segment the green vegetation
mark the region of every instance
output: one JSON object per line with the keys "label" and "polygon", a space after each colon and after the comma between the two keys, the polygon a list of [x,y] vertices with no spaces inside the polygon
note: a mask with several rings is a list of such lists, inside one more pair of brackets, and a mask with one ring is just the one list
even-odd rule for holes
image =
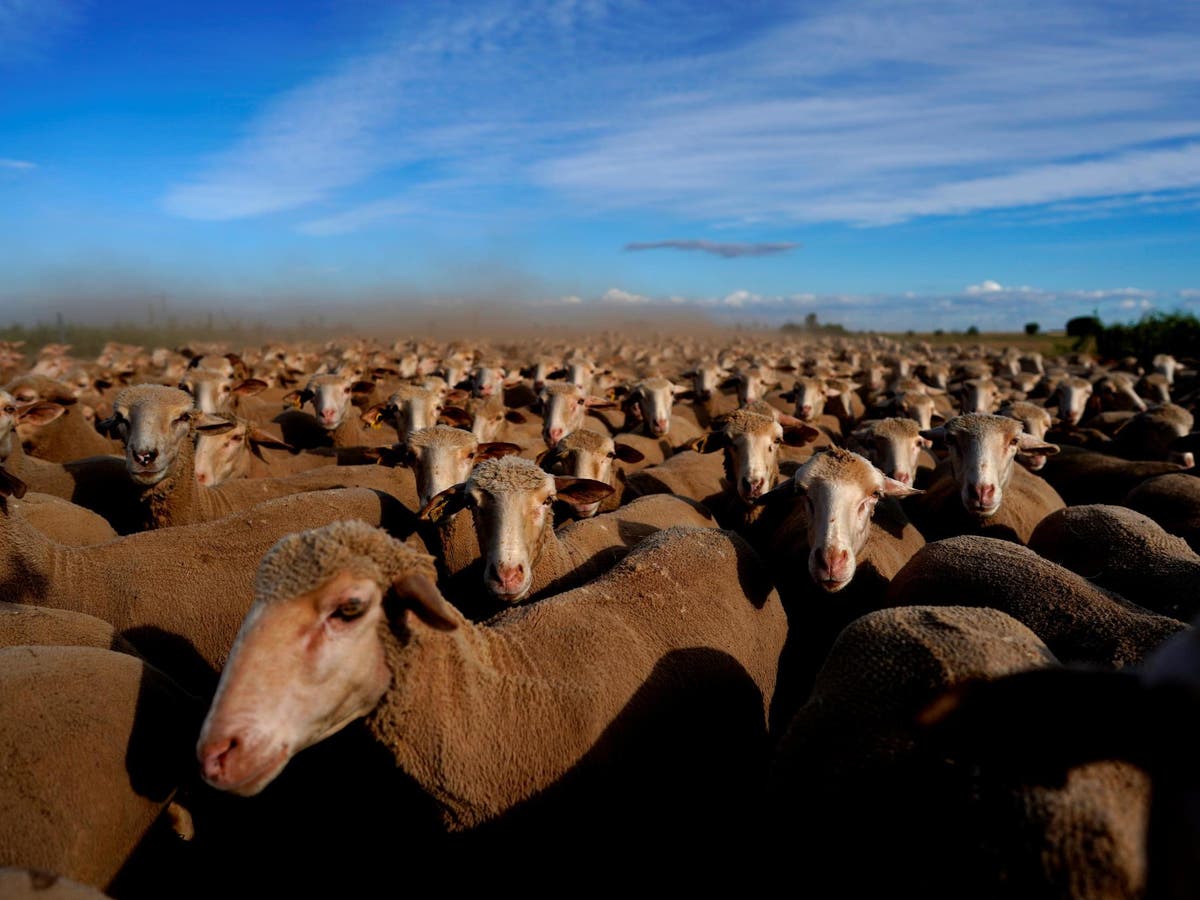
{"label": "green vegetation", "polygon": [[1041,328],[1038,322],[1030,322],[1025,324],[1024,331],[1027,336],[1036,336]]}
{"label": "green vegetation", "polygon": [[1135,356],[1144,367],[1149,367],[1155,354],[1168,353],[1178,357],[1195,357],[1200,349],[1200,321],[1194,313],[1170,312],[1155,312],[1146,315],[1136,323],[1102,326],[1096,337],[1097,350],[1102,357],[1113,359]]}
{"label": "green vegetation", "polygon": [[782,333],[791,335],[798,334],[823,334],[844,335],[849,333],[842,324],[819,324],[817,313],[808,313],[805,317],[804,323],[787,322],[779,329]]}

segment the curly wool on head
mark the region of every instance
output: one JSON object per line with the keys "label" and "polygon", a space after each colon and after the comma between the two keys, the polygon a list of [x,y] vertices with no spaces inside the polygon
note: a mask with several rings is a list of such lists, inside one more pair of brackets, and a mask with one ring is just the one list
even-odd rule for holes
{"label": "curly wool on head", "polygon": [[1022,430],[1022,424],[1016,420],[1003,416],[985,414],[971,413],[955,417],[946,422],[944,427],[948,433],[965,433],[976,437],[980,437],[991,432],[998,430],[1015,434]]}
{"label": "curly wool on head", "polygon": [[167,404],[171,403],[180,404],[187,408],[191,408],[193,404],[193,398],[188,393],[180,389],[156,384],[143,384],[122,388],[116,395],[114,399],[114,408],[128,409],[136,405],[145,404]]}
{"label": "curly wool on head", "polygon": [[767,434],[773,432],[776,426],[776,421],[773,416],[759,413],[748,408],[742,408],[733,411],[725,417],[722,430],[727,436],[732,437],[747,434]]}
{"label": "curly wool on head", "polygon": [[565,452],[577,452],[597,454],[607,454],[613,452],[614,443],[612,438],[587,429],[580,429],[568,434],[559,440],[556,449]]}
{"label": "curly wool on head", "polygon": [[334,576],[345,573],[370,579],[385,587],[406,574],[423,574],[432,582],[436,582],[436,570],[433,557],[419,552],[394,539],[382,530],[360,521],[339,521],[323,527],[282,537],[262,558],[255,580],[255,602],[267,604],[283,602],[314,590]]}
{"label": "curly wool on head", "polygon": [[470,431],[443,425],[437,425],[413,432],[409,435],[407,443],[411,449],[422,449],[436,447],[442,447],[461,448],[473,450],[478,446],[478,441]]}
{"label": "curly wool on head", "polygon": [[870,437],[880,437],[900,440],[917,438],[920,433],[920,425],[916,420],[898,417],[893,417],[864,423],[860,430]]}
{"label": "curly wool on head", "polygon": [[806,487],[816,480],[831,480],[849,481],[858,480],[870,485],[875,485],[875,467],[865,457],[842,448],[830,447],[823,452],[819,452],[797,470],[792,479],[799,485]]}
{"label": "curly wool on head", "polygon": [[552,478],[533,461],[515,456],[507,456],[502,458],[486,460],[474,468],[469,483],[489,493],[520,492],[532,492],[543,488]]}

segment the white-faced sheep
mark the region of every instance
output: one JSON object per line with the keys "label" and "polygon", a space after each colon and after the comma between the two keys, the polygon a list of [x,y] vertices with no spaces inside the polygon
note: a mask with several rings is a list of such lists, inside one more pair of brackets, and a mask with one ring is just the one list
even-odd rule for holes
{"label": "white-faced sheep", "polygon": [[536,461],[544,470],[552,474],[592,480],[610,485],[615,490],[609,496],[592,504],[581,505],[574,508],[580,518],[589,518],[601,511],[610,511],[619,505],[628,473],[645,462],[645,456],[625,441],[618,443],[611,438],[593,431],[580,429],[564,436],[555,446],[539,455]]}
{"label": "white-faced sheep", "polygon": [[475,467],[467,481],[438,494],[422,512],[421,517],[436,524],[463,508],[470,508],[482,557],[483,584],[492,597],[507,604],[561,591],[589,579],[613,564],[641,539],[656,531],[672,525],[714,527],[709,513],[681,498],[661,496],[643,498],[613,512],[572,523],[555,532],[551,507],[557,499],[579,507],[598,502],[614,490],[603,482],[549,475],[531,461],[512,456],[483,462]]}
{"label": "white-faced sheep", "polygon": [[745,830],[745,806],[753,804],[778,656],[785,634],[784,614],[752,551],[735,536],[713,530],[670,529],[645,542],[620,565],[590,584],[475,626],[463,618],[435,588],[433,561],[364,526],[342,523],[282,539],[262,561],[255,596],[196,746],[204,777],[215,787],[245,795],[261,792],[299,752],[360,718],[392,765],[393,777],[416,781],[444,830],[460,832],[492,823],[488,841],[499,838],[495,827],[506,823],[537,839],[539,847],[575,846],[586,835],[589,849],[623,846],[642,856],[628,838],[649,826],[724,844]]}
{"label": "white-faced sheep", "polygon": [[584,390],[574,383],[547,382],[540,393],[540,410],[543,417],[543,440],[548,447],[553,447],[565,435],[584,427],[588,427],[607,434],[608,430],[600,421],[588,418],[588,410],[613,407],[613,402],[600,397],[589,396]]}
{"label": "white-faced sheep", "polygon": [[966,533],[981,533],[1025,543],[1036,526],[1046,515],[1065,506],[1062,498],[1044,481],[1014,463],[1018,453],[1047,456],[1057,453],[1059,448],[1024,432],[1019,421],[1003,416],[969,414],[953,418],[939,428],[921,433],[924,437],[946,444],[950,452],[949,461],[935,470],[926,494],[908,507],[913,520],[928,540]]}

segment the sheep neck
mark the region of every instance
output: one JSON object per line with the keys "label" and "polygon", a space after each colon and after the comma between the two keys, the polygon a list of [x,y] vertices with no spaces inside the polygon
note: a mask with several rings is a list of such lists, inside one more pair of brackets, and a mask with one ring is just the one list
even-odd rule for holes
{"label": "sheep neck", "polygon": [[[88,593],[83,587],[94,582],[94,573],[89,573],[82,549],[64,547],[42,534],[9,507],[10,501],[0,498],[0,545],[5,549],[0,555],[0,596],[9,601],[39,606],[71,608],[71,600],[77,601]],[[64,587],[71,597],[63,597]]]}
{"label": "sheep neck", "polygon": [[[515,704],[514,682],[521,682],[520,702],[526,716],[502,716],[506,723],[523,719],[522,732],[530,727],[529,714],[534,707],[567,718],[575,704],[568,692],[578,695],[582,689],[547,680],[520,646],[493,629],[461,621],[453,632],[437,632],[419,623],[381,628],[381,637],[392,679],[387,692],[366,719],[367,731],[393,755],[398,768],[412,778],[438,804],[445,827],[452,831],[464,830],[494,818],[546,786],[559,775],[544,746],[517,754],[519,761],[515,766],[509,753],[481,752],[480,745],[495,747],[528,744],[512,731],[483,735],[495,725],[497,711]],[[530,702],[539,694],[554,695]]]}
{"label": "sheep neck", "polygon": [[146,510],[148,527],[159,528],[190,523],[194,521],[193,513],[199,502],[200,486],[195,477],[194,446],[194,436],[183,439],[171,472],[159,482],[141,492],[141,502]]}

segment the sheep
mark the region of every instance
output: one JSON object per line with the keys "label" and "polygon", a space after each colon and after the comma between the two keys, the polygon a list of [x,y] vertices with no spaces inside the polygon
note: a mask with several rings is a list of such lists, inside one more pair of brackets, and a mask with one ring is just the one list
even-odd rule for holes
{"label": "sheep", "polygon": [[358,518],[403,534],[413,526],[407,513],[391,497],[362,489],[329,491],[276,499],[218,522],[143,533],[94,546],[70,548],[57,544],[8,511],[11,480],[0,473],[0,597],[34,606],[77,611],[106,620],[144,657],[194,693],[210,689],[248,603],[253,569],[264,550],[282,535],[309,525],[320,525],[337,518]]}
{"label": "sheep", "polygon": [[[1130,765],[1105,763],[1075,767],[1059,785],[992,772],[979,776],[966,755],[947,752],[917,723],[918,713],[942,691],[976,678],[994,678],[1029,669],[1058,670],[1057,661],[1045,644],[1028,628],[1000,611],[956,606],[912,606],[873,612],[853,622],[840,634],[820,672],[813,695],[796,716],[776,752],[770,781],[775,814],[764,830],[775,835],[788,860],[802,847],[814,883],[835,883],[845,896],[909,895],[931,897],[1004,896],[1133,898],[1139,896],[1144,873],[1141,832],[1146,821],[1149,782]],[[862,848],[870,847],[871,865],[863,865]]]}
{"label": "sheep", "polygon": [[646,435],[652,438],[664,438],[673,433],[672,443],[677,446],[699,436],[696,426],[686,420],[672,414],[675,396],[684,390],[665,378],[653,377],[641,380],[628,389],[626,400],[626,414],[641,420]]}
{"label": "sheep", "polygon": [[940,424],[944,422],[944,418],[938,410],[937,405],[933,397],[924,391],[904,390],[896,393],[893,401],[896,414],[917,421],[922,430],[928,430],[934,427],[934,419]]}
{"label": "sheep", "polygon": [[1179,619],[1190,620],[1199,612],[1200,558],[1182,539],[1169,535],[1154,521],[1141,514],[1120,506],[1091,505],[1065,508],[1045,518],[1033,533],[1028,546],[1044,557],[1081,575],[1094,583],[1150,610]]}
{"label": "sheep", "polygon": [[64,407],[64,413],[56,420],[43,427],[36,428],[21,436],[25,451],[31,456],[51,462],[61,463],[86,457],[111,454],[120,451],[120,447],[99,433],[77,407],[77,400],[68,388],[44,376],[26,375],[12,380],[2,388],[21,405],[33,404],[40,401],[55,403]]}
{"label": "sheep", "polygon": [[316,468],[338,464],[342,457],[336,448],[324,448],[332,452],[311,451],[297,452],[289,445],[243,418],[222,418],[227,425],[214,421],[196,435],[194,454],[194,468],[198,484],[216,486],[235,479],[285,476]]}
{"label": "sheep", "polygon": [[1136,379],[1127,373],[1111,371],[1095,383],[1095,387],[1098,391],[1102,404],[1106,409],[1115,410],[1125,410],[1132,409],[1144,412],[1147,408],[1145,401],[1136,393],[1135,388]]}
{"label": "sheep", "polygon": [[474,465],[485,460],[519,452],[521,448],[514,444],[502,442],[481,442],[470,432],[442,425],[437,425],[410,433],[402,461],[414,472],[417,492],[417,509],[423,509],[439,493],[468,479]]}
{"label": "sheep", "polygon": [[831,430],[838,435],[841,431],[841,423],[836,417],[822,415],[828,399],[838,395],[836,389],[828,386],[823,378],[803,377],[796,380],[792,391],[783,395],[784,399],[790,399],[794,404],[793,416],[802,421],[820,425]]}
{"label": "sheep", "polygon": [[[601,511],[610,511],[618,506],[627,476],[634,469],[626,468],[645,462],[645,456],[626,442],[617,443],[610,437],[587,430],[578,430],[566,435],[551,449],[540,454],[536,461],[546,471],[554,475],[561,475],[601,482],[613,486],[614,492],[600,501],[575,507],[576,513],[582,518],[589,518]],[[626,465],[621,468],[614,468],[617,461]]]}
{"label": "sheep", "polygon": [[[508,409],[500,393],[493,393],[484,398],[470,397],[463,402],[462,408],[466,415],[466,421],[462,424],[469,424],[470,430],[480,442],[489,442],[496,441],[508,423],[522,425],[527,423],[527,417],[518,410]],[[446,408],[443,412],[452,414],[452,408]]]}
{"label": "sheep", "polygon": [[785,444],[796,447],[812,442],[820,433],[817,429],[805,424],[794,424],[785,429],[773,415],[767,416],[740,409],[725,416],[721,430],[707,433],[692,444],[692,448],[702,455],[724,449],[724,475],[738,497],[746,504],[752,504],[764,494],[774,489],[779,478],[780,451]]}
{"label": "sheep", "polygon": [[68,610],[47,608],[0,601],[0,648],[30,645],[57,646],[85,646],[136,654],[131,645],[118,635],[112,624],[94,616]]}
{"label": "sheep", "polygon": [[960,408],[962,414],[971,414],[990,415],[999,407],[1001,399],[1001,391],[999,386],[992,378],[967,379],[959,387]]}
{"label": "sheep", "polygon": [[[681,377],[691,379],[692,387],[690,392],[691,408],[698,425],[708,427],[717,416],[730,412],[738,406],[736,396],[728,396],[722,393],[721,385],[727,374],[718,364],[711,362],[702,362],[696,364],[690,369],[682,373]],[[681,397],[688,396],[686,391]]]}
{"label": "sheep", "polygon": [[[256,795],[278,775],[294,754],[359,718],[394,767],[392,777],[415,781],[442,830],[459,834],[485,825],[489,848],[506,836],[536,836],[540,850],[587,841],[589,853],[640,845],[641,832],[702,837],[738,841],[757,790],[776,663],[786,628],[783,612],[751,549],[736,536],[718,531],[671,528],[647,540],[622,563],[592,583],[478,625],[468,622],[436,590],[432,559],[361,525],[341,523],[282,539],[264,558],[256,581],[256,595],[197,741],[197,759],[210,786],[244,796]],[[303,655],[292,650],[298,633],[307,643]]]}
{"label": "sheep", "polygon": [[205,413],[216,414],[223,412],[242,412],[237,405],[241,399],[258,395],[270,386],[264,381],[202,367],[189,367],[177,386],[191,395],[194,399],[196,408]]}
{"label": "sheep", "polygon": [[613,402],[599,397],[589,396],[584,390],[574,383],[547,382],[540,393],[541,410],[544,417],[542,436],[547,447],[554,447],[562,437],[581,428],[590,426],[607,434],[607,429],[598,423],[588,421],[587,413],[592,409],[609,408],[615,406]]}
{"label": "sheep", "polygon": [[22,518],[50,539],[67,546],[83,546],[103,543],[116,538],[117,534],[111,524],[99,514],[54,495],[30,492],[22,492],[19,499],[10,502],[10,513]]}
{"label": "sheep", "polygon": [[470,507],[482,556],[484,585],[493,599],[510,604],[546,595],[586,581],[624,555],[633,544],[655,531],[676,523],[703,528],[715,526],[707,512],[679,497],[647,497],[607,514],[576,522],[555,533],[550,507],[556,499],[578,507],[594,503],[611,493],[612,487],[602,482],[548,475],[533,462],[512,455],[479,463],[466,481],[439,493],[421,512],[421,519],[437,524],[461,509]]}
{"label": "sheep", "polygon": [[142,528],[160,528],[213,521],[278,496],[343,487],[365,487],[388,492],[414,511],[418,508],[414,477],[408,471],[367,466],[316,469],[286,477],[230,481],[214,488],[197,483],[195,474],[193,430],[202,433],[209,428],[226,429],[227,421],[197,424],[199,413],[190,407],[190,398],[184,391],[157,385],[144,385],[123,389],[114,400],[114,413],[109,427],[126,439],[126,468],[133,487],[127,502],[135,504]]}
{"label": "sheep", "polygon": [[1028,548],[1007,541],[975,535],[969,535],[928,543],[893,577],[886,593],[887,607],[920,604],[985,606],[998,609],[1022,622],[1043,640],[1059,660],[1115,668],[1138,664],[1162,641],[1186,626],[1172,618],[1154,614],[1101,589],[1074,573],[1045,559]]}
{"label": "sheep", "polygon": [[917,421],[907,418],[888,418],[865,422],[850,435],[862,449],[863,455],[887,476],[910,486],[916,486],[919,466],[924,463],[927,470],[932,470],[934,461],[926,451],[932,446],[932,441],[921,434],[921,426]]}
{"label": "sheep", "polygon": [[1168,474],[1145,479],[1126,495],[1121,504],[1144,514],[1156,522],[1169,533],[1183,538],[1194,551],[1200,552],[1200,480],[1189,474]]}
{"label": "sheep", "polygon": [[[314,408],[316,422],[324,433],[326,443],[335,447],[350,447],[383,442],[364,427],[364,423],[355,410],[353,403],[356,394],[362,395],[374,390],[373,383],[357,380],[352,373],[347,373],[312,375],[303,389],[289,393],[283,400],[299,410],[311,402]],[[285,439],[294,446],[301,446],[300,440],[285,431]],[[307,441],[303,448],[308,450]]]}
{"label": "sheep", "polygon": [[1166,404],[1171,402],[1170,388],[1171,384],[1164,374],[1156,372],[1145,376],[1138,382],[1138,388],[1142,396],[1154,404]]}
{"label": "sheep", "polygon": [[1093,385],[1085,379],[1074,377],[1066,377],[1059,382],[1055,391],[1059,419],[1067,425],[1074,426],[1079,424],[1088,406],[1094,391]]}
{"label": "sheep", "polygon": [[[878,591],[924,542],[897,507],[885,501],[920,494],[919,490],[885,475],[861,455],[839,448],[831,448],[815,454],[774,491],[761,498],[779,510],[774,515],[761,517],[756,524],[756,545],[763,549],[765,558],[778,569],[781,586],[786,581],[794,592],[798,584],[794,566],[799,559],[805,559],[810,582],[830,594],[843,591],[863,568],[858,588],[869,582]],[[882,515],[879,523],[872,521],[878,507]]]}
{"label": "sheep", "polygon": [[979,771],[1009,774],[1035,773],[1042,778],[1061,778],[1062,770],[1095,760],[1126,760],[1150,774],[1153,792],[1149,820],[1144,830],[1147,871],[1145,896],[1178,900],[1195,896],[1200,886],[1200,831],[1198,827],[1194,748],[1179,724],[1195,718],[1200,652],[1195,628],[1182,631],[1153,653],[1137,671],[1054,670],[1019,673],[991,681],[962,684],[930,704],[921,717],[938,749],[959,756]]}
{"label": "sheep", "polygon": [[[1022,424],[1024,432],[1041,441],[1045,441],[1047,433],[1053,422],[1052,416],[1045,408],[1027,401],[1018,401],[1007,404],[999,410],[998,415],[1014,419]],[[1047,456],[1040,453],[1029,453],[1020,449],[1017,454],[1017,461],[1031,472],[1037,472],[1045,467]]]}
{"label": "sheep", "polygon": [[1181,438],[1188,436],[1194,426],[1194,416],[1189,410],[1174,404],[1167,404],[1132,415],[1118,430],[1109,449],[1114,455],[1133,460],[1164,460],[1178,463],[1189,469],[1194,465],[1194,455],[1176,450]]}
{"label": "sheep", "polygon": [[[437,390],[411,385],[400,385],[386,403],[373,406],[364,413],[362,418],[364,423],[375,427],[382,421],[387,421],[395,428],[400,443],[405,443],[411,433],[436,425],[445,408],[442,398]],[[465,418],[465,412],[460,414]]]}
{"label": "sheep", "polygon": [[1048,460],[1040,474],[1069,505],[1094,504],[1120,504],[1129,493],[1146,480],[1180,472],[1184,467],[1178,463],[1154,460],[1148,461],[1130,461],[1106,454],[1064,445],[1060,454]]}
{"label": "sheep", "polygon": [[952,418],[944,426],[920,434],[932,440],[946,442],[950,451],[949,461],[935,470],[927,493],[908,508],[914,522],[928,540],[964,533],[983,533],[1025,543],[1041,518],[1065,505],[1062,499],[1048,484],[1014,463],[1018,451],[1033,455],[1053,455],[1060,449],[1026,434],[1018,421],[1002,416],[969,414]]}
{"label": "sheep", "polygon": [[93,647],[25,646],[0,650],[0,758],[4,759],[4,776],[0,781],[0,857],[6,864],[52,871],[98,888],[109,884],[169,801],[187,771],[187,747],[203,711],[168,678],[134,656]]}
{"label": "sheep", "polygon": [[106,900],[107,895],[93,888],[42,870],[18,868],[0,868],[0,895],[8,900]]}

